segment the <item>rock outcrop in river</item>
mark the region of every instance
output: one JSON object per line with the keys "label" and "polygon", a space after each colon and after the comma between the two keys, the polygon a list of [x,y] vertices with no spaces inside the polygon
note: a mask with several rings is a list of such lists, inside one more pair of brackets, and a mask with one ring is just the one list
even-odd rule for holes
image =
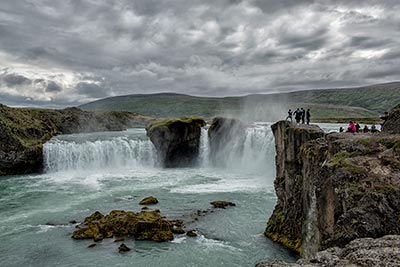
{"label": "rock outcrop in river", "polygon": [[92,239],[95,241],[99,241],[105,238],[110,238],[114,236],[131,236],[138,240],[150,240],[160,242],[173,240],[173,222],[165,219],[158,211],[141,211],[139,214],[131,211],[113,210],[108,215],[104,215],[99,212],[94,213],[85,219],[83,223],[77,226],[78,229],[73,232],[72,237],[74,239]]}
{"label": "rock outcrop in river", "polygon": [[312,257],[320,250],[335,246],[342,247],[357,238],[370,237],[376,238],[391,234],[400,234],[400,135],[335,133],[325,134],[316,126],[300,126],[284,121],[280,121],[272,126],[275,137],[276,147],[276,173],[275,188],[278,199],[274,212],[268,222],[265,232],[266,236],[307,257]]}
{"label": "rock outcrop in river", "polygon": [[147,135],[156,148],[158,153],[159,159],[162,166],[167,168],[176,167],[185,167],[193,165],[197,162],[199,151],[201,132],[201,128],[206,124],[203,118],[197,117],[184,117],[182,118],[174,118],[158,120],[151,123],[146,127]]}
{"label": "rock outcrop in river", "polygon": [[83,111],[77,108],[69,108],[61,110],[40,109],[28,108],[12,108],[0,104],[0,175],[15,174],[32,173],[41,171],[43,161],[42,150],[42,145],[55,135],[62,134],[102,131],[119,131],[127,128],[146,125],[152,118],[128,112],[103,111],[95,112]]}

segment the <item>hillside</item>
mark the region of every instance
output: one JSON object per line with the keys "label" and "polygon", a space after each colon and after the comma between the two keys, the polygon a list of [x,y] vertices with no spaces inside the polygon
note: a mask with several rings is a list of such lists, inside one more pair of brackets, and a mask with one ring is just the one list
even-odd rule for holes
{"label": "hillside", "polygon": [[288,93],[251,95],[238,97],[199,97],[180,94],[166,93],[142,95],[131,95],[114,97],[103,99],[79,106],[85,110],[109,110],[130,111],[157,117],[170,117],[194,115],[201,116],[208,118],[218,115],[230,115],[243,117],[252,120],[275,120],[284,117],[289,108],[293,109],[299,107],[310,108],[314,118],[376,117],[400,103],[400,82],[356,88],[313,90],[292,92]]}

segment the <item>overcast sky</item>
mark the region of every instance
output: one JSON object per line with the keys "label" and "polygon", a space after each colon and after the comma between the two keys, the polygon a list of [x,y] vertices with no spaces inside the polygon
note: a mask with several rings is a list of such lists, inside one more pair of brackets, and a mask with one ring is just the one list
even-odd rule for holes
{"label": "overcast sky", "polygon": [[210,96],[241,95],[252,93],[262,93],[290,91],[311,88],[328,88],[364,85],[400,80],[400,0],[184,0],[1,0],[0,9],[0,103],[12,105],[37,105],[60,107],[67,105],[75,105],[104,97],[139,93],[174,92]]}

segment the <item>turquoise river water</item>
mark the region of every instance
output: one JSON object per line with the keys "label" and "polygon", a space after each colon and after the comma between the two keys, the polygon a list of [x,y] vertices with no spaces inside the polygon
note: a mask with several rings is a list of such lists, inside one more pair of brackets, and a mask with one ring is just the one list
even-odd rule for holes
{"label": "turquoise river water", "polygon": [[[273,210],[276,200],[273,184],[275,173],[275,153],[273,136],[268,123],[259,123],[248,127],[244,146],[240,153],[235,148],[239,144],[232,143],[229,150],[221,152],[220,162],[212,164],[208,161],[208,143],[206,131],[202,132],[201,152],[198,166],[193,168],[163,169],[157,166],[156,154],[143,129],[132,129],[122,132],[111,132],[58,136],[44,145],[46,170],[42,175],[0,176],[0,267],[21,266],[219,266],[254,266],[259,260],[278,259],[293,263],[297,258],[288,251],[263,236],[266,223]],[[80,221],[97,210],[105,214],[114,209],[140,211],[139,200],[150,195],[157,197],[160,202],[156,207],[168,218],[185,218],[188,222],[185,229],[195,229],[200,234],[194,238],[178,235],[171,242],[159,243],[147,241],[137,241],[128,238],[123,242],[133,250],[126,253],[118,253],[119,243],[114,243],[112,239],[105,239],[92,248],[88,248],[93,240],[72,240],[71,235],[76,225],[69,221]],[[216,200],[225,200],[235,202],[237,206],[226,209],[216,209],[195,221],[188,219],[199,210],[211,209],[210,202]],[[335,124],[332,129],[339,128]]]}

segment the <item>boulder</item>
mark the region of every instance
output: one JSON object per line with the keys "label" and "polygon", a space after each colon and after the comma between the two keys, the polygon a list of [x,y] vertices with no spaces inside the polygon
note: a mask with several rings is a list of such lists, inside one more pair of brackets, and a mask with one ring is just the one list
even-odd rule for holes
{"label": "boulder", "polygon": [[72,238],[75,239],[92,239],[95,241],[99,241],[105,238],[110,238],[115,235],[120,236],[128,235],[133,237],[138,240],[151,240],[159,242],[168,241],[173,239],[173,222],[166,219],[158,212],[141,211],[139,214],[131,211],[113,210],[109,214],[102,217],[95,213],[85,219],[84,223],[77,226],[77,230],[73,231]]}
{"label": "boulder", "polygon": [[387,118],[382,127],[382,131],[387,133],[396,134],[400,134],[400,105],[398,105],[390,111]]}
{"label": "boulder", "polygon": [[361,267],[380,266],[400,266],[400,236],[396,235],[389,235],[377,239],[369,238],[362,238],[353,240],[343,248],[335,247],[319,252],[313,257],[308,259],[301,259],[292,264],[277,260],[263,262],[256,264],[256,267],[309,267],[332,266],[340,267],[357,266]]}
{"label": "boulder", "polygon": [[273,213],[268,222],[265,232],[266,236],[301,254],[305,257],[313,257],[318,251],[336,246],[343,247],[356,238],[369,237],[377,238],[390,234],[400,234],[400,225],[398,221],[400,217],[400,135],[390,135],[334,133],[326,134],[316,126],[297,126],[289,122],[281,121],[272,126],[275,138],[276,150],[276,178],[274,184],[278,200]]}
{"label": "boulder", "polygon": [[[143,199],[139,202],[139,205],[154,205],[160,202],[157,200],[158,199],[152,196],[148,196],[150,197],[147,197]],[[142,210],[146,210],[149,208],[145,209],[143,209],[147,207],[143,207]]]}
{"label": "boulder", "polygon": [[208,131],[209,140],[210,144],[210,159],[213,164],[216,165],[222,166],[226,165],[226,156],[230,154],[235,153],[239,154],[243,152],[243,146],[245,138],[246,130],[246,125],[238,119],[231,118],[217,117],[213,119]]}
{"label": "boulder", "polygon": [[127,252],[131,250],[129,247],[128,247],[123,243],[119,246],[118,250],[119,248],[119,252]]}
{"label": "boulder", "polygon": [[215,208],[220,208],[224,209],[229,206],[236,206],[236,204],[232,202],[224,201],[216,201],[209,203]]}
{"label": "boulder", "polygon": [[168,168],[173,167],[185,167],[194,165],[197,161],[199,153],[201,131],[201,127],[205,126],[205,122],[203,118],[197,117],[184,117],[180,118],[175,118],[158,120],[151,123],[146,127],[147,135],[156,148],[161,165]]}

